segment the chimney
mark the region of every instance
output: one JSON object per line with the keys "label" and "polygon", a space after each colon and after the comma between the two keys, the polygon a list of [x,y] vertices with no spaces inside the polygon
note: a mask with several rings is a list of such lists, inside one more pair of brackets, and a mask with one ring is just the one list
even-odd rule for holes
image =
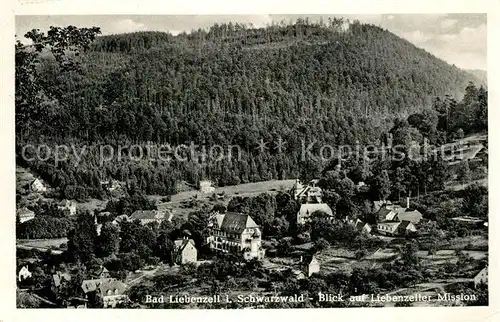
{"label": "chimney", "polygon": [[410,208],[410,199],[408,196],[406,199],[406,207],[407,209]]}

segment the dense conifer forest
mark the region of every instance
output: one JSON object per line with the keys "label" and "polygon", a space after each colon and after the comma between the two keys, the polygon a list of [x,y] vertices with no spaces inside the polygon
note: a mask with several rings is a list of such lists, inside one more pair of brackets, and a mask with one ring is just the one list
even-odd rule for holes
{"label": "dense conifer forest", "polygon": [[[45,35],[35,31],[27,34],[34,44],[30,46],[16,44],[16,112],[17,162],[31,169],[52,185],[60,188],[61,197],[72,198],[103,197],[105,193],[100,184],[103,180],[115,179],[126,182],[129,189],[151,194],[174,194],[177,181],[183,180],[195,184],[202,179],[212,179],[220,186],[264,180],[314,176],[333,165],[329,162],[302,159],[301,147],[315,141],[314,152],[322,145],[382,144],[388,132],[393,133],[394,141],[405,143],[410,139],[419,140],[428,136],[434,144],[444,143],[458,135],[487,130],[487,91],[473,75],[447,63],[380,27],[337,19],[315,23],[300,19],[292,24],[277,24],[264,28],[252,28],[238,24],[224,24],[175,36],[160,32],[142,32],[98,37],[99,28],[53,28]],[[163,144],[175,146],[192,144],[209,147],[216,145],[241,147],[241,159],[204,160],[199,156],[186,155],[187,161],[172,160],[168,163],[146,158],[136,161],[125,158],[102,163],[99,147],[135,145],[154,149]],[[74,155],[56,164],[53,159],[28,161],[21,153],[25,144],[65,144],[85,153],[77,168]],[[280,140],[287,143],[284,150],[274,148]],[[268,143],[269,149],[259,151],[259,142]]]}

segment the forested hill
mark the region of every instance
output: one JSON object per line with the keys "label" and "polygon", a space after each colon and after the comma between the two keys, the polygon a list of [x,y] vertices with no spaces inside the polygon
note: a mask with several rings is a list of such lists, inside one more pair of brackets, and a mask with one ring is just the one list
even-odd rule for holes
{"label": "forested hill", "polygon": [[[71,57],[82,65],[77,72],[62,56],[63,50],[58,51],[56,59],[43,55],[35,76],[25,74],[29,68],[20,65],[25,54],[20,47],[16,55],[16,82],[25,86],[16,88],[16,118],[18,145],[27,141],[40,141],[127,144],[148,142],[178,144],[194,143],[239,145],[244,151],[243,161],[236,165],[169,165],[169,182],[181,178],[193,182],[202,177],[221,178],[219,184],[296,176],[304,167],[299,164],[301,140],[335,145],[376,142],[392,127],[394,119],[432,108],[434,98],[449,95],[460,99],[469,81],[479,84],[473,75],[452,66],[382,28],[356,22],[348,24],[340,18],[321,23],[313,23],[306,20],[254,29],[236,24],[215,25],[207,31],[201,30],[175,36],[159,32],[146,32],[98,37],[88,46]],[[259,141],[272,142],[281,138],[288,143],[286,154],[274,154],[270,151],[251,158]],[[107,178],[117,176],[124,180],[133,170],[117,169],[121,164],[112,164],[95,170],[93,177]],[[144,178],[144,190],[155,193],[165,191]]]}
{"label": "forested hill", "polygon": [[[60,88],[63,97],[65,113],[59,135],[96,138],[124,135],[144,141],[155,140],[182,143],[187,135],[191,140],[196,129],[178,126],[187,115],[204,129],[216,119],[224,122],[222,128],[235,125],[234,117],[259,126],[276,122],[292,128],[310,119],[332,122],[329,132],[333,135],[345,123],[371,128],[387,129],[391,125],[384,118],[400,113],[410,113],[431,105],[433,98],[447,94],[459,97],[473,76],[450,65],[389,32],[375,26],[353,23],[348,30],[340,19],[321,25],[300,21],[295,24],[248,30],[239,25],[214,25],[209,32],[201,31],[175,36],[158,32],[146,32],[100,37],[94,42],[93,51],[83,57],[85,72],[83,78],[54,77],[53,84]],[[365,136],[354,128],[341,130],[351,137],[350,131],[359,134],[362,140],[371,139],[371,132]],[[100,130],[90,134],[89,124]]]}

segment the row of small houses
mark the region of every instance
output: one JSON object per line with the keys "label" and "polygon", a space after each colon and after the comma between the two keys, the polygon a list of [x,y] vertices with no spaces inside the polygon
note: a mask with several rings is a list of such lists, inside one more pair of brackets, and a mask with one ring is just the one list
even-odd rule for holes
{"label": "row of small houses", "polygon": [[[348,218],[344,219],[355,226],[358,231],[369,233],[377,232],[379,234],[389,236],[406,236],[417,232],[416,226],[423,218],[422,214],[417,210],[410,209],[408,205],[405,207],[389,202],[375,202],[375,207],[379,209],[375,213],[375,220],[376,224],[371,225],[358,219],[355,221],[349,220]],[[303,203],[300,207],[297,217],[297,224],[302,225],[310,221],[314,213],[320,213],[325,216],[333,218],[333,213],[330,207],[324,203]]]}
{"label": "row of small houses", "polygon": [[[83,280],[81,284],[82,297],[74,297],[67,299],[66,306],[70,308],[86,308],[91,294],[97,295],[102,299],[104,308],[113,308],[118,306],[119,304],[129,302],[129,298],[126,292],[128,288],[126,284],[114,278],[111,278],[107,269],[101,266],[100,270],[93,279]],[[299,270],[292,270],[298,279],[308,277],[315,273],[319,273],[320,267],[318,260],[313,255],[304,260],[301,257]],[[58,271],[52,276],[51,287],[54,292],[56,292],[72,279],[71,275],[67,273]],[[486,266],[473,277],[473,283],[475,288],[488,283],[488,267]],[[31,278],[32,275],[27,266],[23,266],[18,273],[19,282]]]}
{"label": "row of small houses", "polygon": [[[104,308],[115,307],[121,303],[129,301],[129,299],[126,293],[127,285],[115,278],[110,277],[109,271],[104,267],[102,266],[92,273],[92,279],[83,280],[80,286],[82,297],[73,297],[66,300],[66,307],[83,308],[87,307],[87,303],[91,295],[97,295],[102,299]],[[70,273],[58,271],[52,275],[51,284],[51,288],[54,293],[56,293],[65,285],[71,282],[72,278]],[[18,273],[18,281],[20,282],[31,278],[32,274],[29,270],[27,266],[23,266]]]}
{"label": "row of small houses", "polygon": [[[411,210],[409,206],[409,199],[408,197],[406,207],[401,206],[388,201],[374,201],[375,219],[376,225],[371,225],[360,220],[353,221],[346,218],[346,221],[352,223],[358,231],[369,233],[376,232],[382,235],[393,236],[405,236],[413,234],[417,231],[415,224],[418,224],[423,218],[422,214],[416,210]],[[292,187],[291,192],[295,199],[300,202],[301,206],[297,214],[297,225],[303,225],[310,221],[314,213],[320,213],[325,216],[333,218],[333,213],[331,209],[327,204],[322,202],[322,189],[317,186],[318,180],[311,180],[307,185],[303,184],[298,178]]]}

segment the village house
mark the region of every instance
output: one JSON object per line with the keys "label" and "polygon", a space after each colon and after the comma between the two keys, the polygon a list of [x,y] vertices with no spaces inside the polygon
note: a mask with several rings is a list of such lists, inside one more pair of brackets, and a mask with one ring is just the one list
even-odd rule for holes
{"label": "village house", "polygon": [[375,207],[381,206],[375,214],[376,222],[391,221],[396,221],[400,222],[405,221],[409,221],[414,224],[418,223],[423,219],[423,215],[417,210],[410,210],[409,205],[409,198],[406,198],[406,207],[390,202],[386,202],[382,204],[378,201],[374,202]]}
{"label": "village house", "polygon": [[91,272],[91,274],[92,276],[97,279],[108,278],[110,277],[110,274],[108,270],[102,265],[95,269]]}
{"label": "village house", "polygon": [[121,189],[122,185],[121,182],[120,182],[116,180],[111,180],[111,184],[108,187],[108,191],[112,192],[113,191],[120,189]]}
{"label": "village house", "polygon": [[66,283],[70,282],[71,280],[71,275],[67,273],[62,273],[64,272],[57,271],[56,274],[54,274],[52,275],[51,286],[53,292],[56,293],[59,288]]}
{"label": "village house", "polygon": [[18,281],[20,282],[29,278],[33,275],[32,274],[29,270],[27,266],[24,266],[19,270],[18,275]]}
{"label": "village house", "polygon": [[142,225],[153,222],[161,223],[165,219],[166,215],[165,212],[160,211],[156,210],[137,210],[131,215],[127,218],[131,221],[138,220],[140,221]]}
{"label": "village house", "polygon": [[397,214],[396,211],[395,211],[384,206],[385,207],[380,208],[376,213],[376,216],[377,222],[386,221],[393,221]]}
{"label": "village house", "polygon": [[304,273],[306,277],[310,277],[312,274],[317,273],[320,271],[320,265],[318,261],[314,255],[310,256],[306,256],[306,258],[301,257],[301,261],[300,266],[301,264],[301,269]]}
{"label": "village house", "polygon": [[30,185],[30,187],[33,192],[37,192],[41,193],[42,192],[46,192],[47,190],[47,189],[41,181],[40,179],[35,179]]}
{"label": "village house", "polygon": [[77,206],[75,202],[66,199],[62,201],[56,206],[60,209],[60,210],[68,212],[69,216],[72,216],[76,214],[77,210]]}
{"label": "village house", "polygon": [[212,193],[215,191],[215,187],[213,187],[212,182],[207,180],[201,180],[199,184],[199,190],[203,193],[205,194]]}
{"label": "village house", "polygon": [[394,236],[397,235],[397,229],[400,223],[401,222],[389,221],[383,221],[385,222],[381,222],[377,223],[377,232],[382,235]]}
{"label": "village house", "polygon": [[413,223],[412,222],[407,220],[402,220],[397,228],[397,234],[400,236],[407,236],[417,232],[417,230]]}
{"label": "village house", "polygon": [[128,301],[128,297],[125,293],[126,289],[126,285],[120,281],[113,278],[99,278],[101,279],[85,280],[83,281],[81,287],[86,296],[88,297],[89,293],[94,292],[102,298],[103,302],[104,308],[110,307],[114,308],[117,304],[122,303]]}
{"label": "village house", "polygon": [[476,288],[482,284],[487,284],[488,282],[488,268],[487,266],[481,270],[474,278],[474,287]]}
{"label": "village house", "polygon": [[173,262],[179,265],[190,263],[197,263],[197,251],[195,243],[192,239],[184,238],[182,239],[175,240],[174,244],[174,248],[172,252],[172,258]]}
{"label": "village house", "polygon": [[322,203],[322,189],[316,186],[319,180],[315,179],[311,180],[310,184],[306,186],[301,183],[299,179],[297,179],[292,189],[292,194],[294,197],[294,199],[299,201],[302,203]]}
{"label": "village house", "polygon": [[375,213],[379,211],[382,207],[387,206],[385,207],[393,205],[392,204],[392,202],[390,201],[383,200],[373,201],[373,210]]}
{"label": "village house", "polygon": [[260,260],[264,258],[265,251],[262,247],[262,240],[260,228],[249,215],[232,212],[228,212],[224,214],[215,213],[211,216],[209,226],[211,229],[211,234],[208,240],[211,249],[217,251],[226,253],[241,254],[247,260],[255,258]]}
{"label": "village house", "polygon": [[369,224],[365,223],[358,219],[357,219],[355,223],[355,227],[358,232],[365,233],[369,234],[372,230],[371,226]]}
{"label": "village house", "polygon": [[293,270],[292,271],[292,272],[297,280],[300,280],[305,278],[306,276],[303,271],[299,270],[295,270],[297,269]]}
{"label": "village house", "polygon": [[327,217],[332,218],[333,218],[333,213],[330,207],[325,203],[304,203],[306,204],[301,204],[301,206],[297,214],[297,224],[302,225],[306,223],[310,220],[311,220],[311,217],[315,212],[322,213],[326,214]]}
{"label": "village house", "polygon": [[400,222],[398,221],[389,221],[379,222],[377,225],[377,233],[388,236],[400,236],[402,237],[410,235],[417,232],[416,228],[412,222],[404,220]]}
{"label": "village house", "polygon": [[35,219],[35,213],[31,210],[25,207],[18,209],[16,213],[19,219],[19,222],[22,223],[33,219],[34,217]]}
{"label": "village house", "polygon": [[111,192],[122,188],[122,184],[120,181],[116,180],[109,180],[107,181],[102,181],[100,182],[103,189],[105,189]]}

